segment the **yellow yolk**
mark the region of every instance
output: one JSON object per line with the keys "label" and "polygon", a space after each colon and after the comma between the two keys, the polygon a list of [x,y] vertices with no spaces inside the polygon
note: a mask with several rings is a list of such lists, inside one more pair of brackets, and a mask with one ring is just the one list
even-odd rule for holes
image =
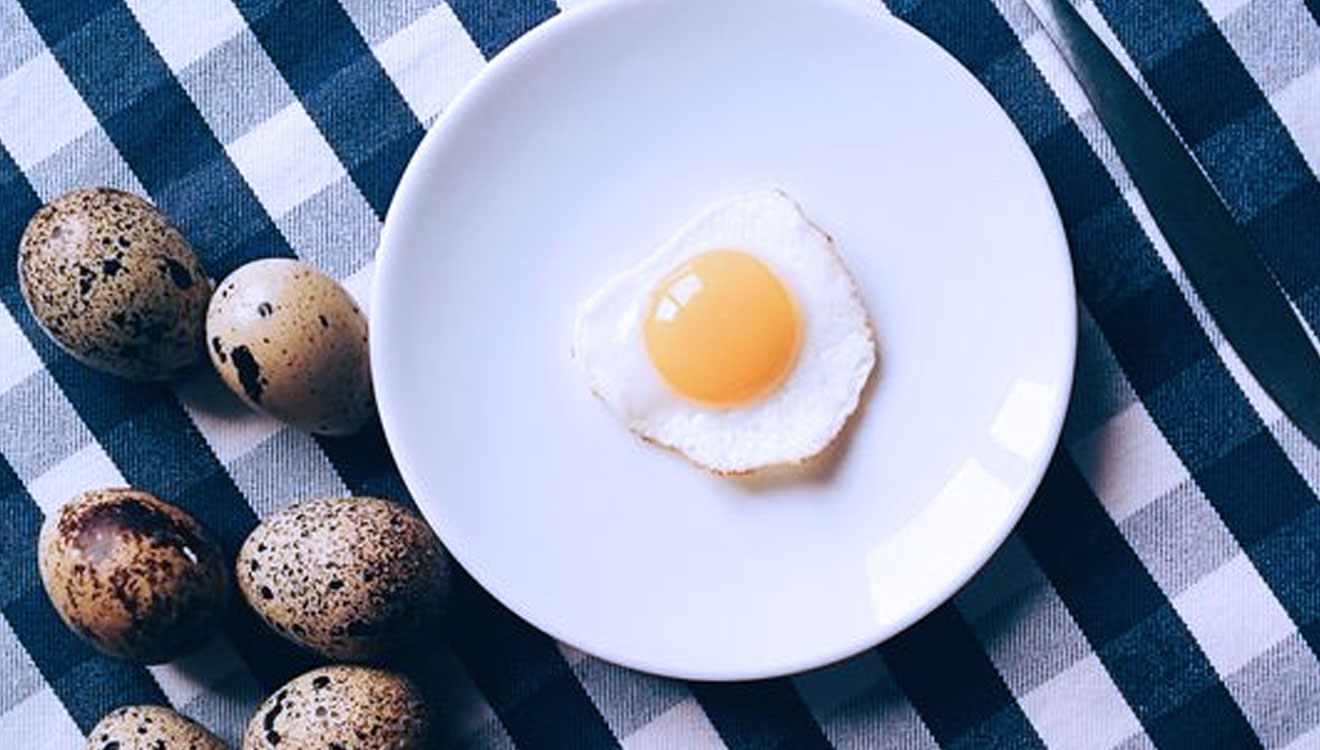
{"label": "yellow yolk", "polygon": [[686,398],[716,406],[734,406],[762,397],[776,388],[792,368],[798,352],[802,328],[795,299],[774,272],[755,256],[741,250],[719,249],[694,256],[669,274],[652,293],[648,314],[642,327],[649,359],[669,386]]}

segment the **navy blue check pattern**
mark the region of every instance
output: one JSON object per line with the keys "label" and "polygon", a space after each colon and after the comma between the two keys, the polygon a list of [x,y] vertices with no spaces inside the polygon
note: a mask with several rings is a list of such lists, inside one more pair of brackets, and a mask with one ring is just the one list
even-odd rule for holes
{"label": "navy blue check pattern", "polygon": [[[1081,312],[1077,379],[1062,444],[1026,517],[990,564],[951,601],[891,641],[837,665],[784,679],[734,684],[687,683],[631,672],[559,644],[512,616],[467,577],[458,582],[447,636],[412,670],[440,708],[442,746],[458,748],[1196,748],[1320,748],[1320,456],[1252,381],[1182,275],[1072,79],[1019,0],[888,0],[887,9],[953,54],[990,90],[1022,131],[1050,183],[1071,242]],[[77,185],[110,184],[148,196],[184,229],[217,279],[256,256],[298,256],[331,272],[365,303],[381,222],[407,158],[459,88],[516,37],[581,0],[33,0],[0,0],[0,247],[12,248],[39,204]],[[40,587],[33,550],[41,519],[82,488],[119,484],[143,486],[189,509],[232,555],[259,518],[299,498],[352,492],[410,501],[378,431],[349,438],[311,438],[241,409],[204,376],[169,386],[127,384],[78,367],[43,336],[22,303],[12,261],[0,268],[0,747],[73,748],[104,713],[127,702],[170,703],[236,745],[248,716],[268,691],[313,662],[279,642],[239,606],[209,646],[172,664],[143,668],[98,656],[62,627]],[[1308,322],[1320,327],[1320,7],[1314,0],[1095,0],[1082,10],[1154,93]]]}

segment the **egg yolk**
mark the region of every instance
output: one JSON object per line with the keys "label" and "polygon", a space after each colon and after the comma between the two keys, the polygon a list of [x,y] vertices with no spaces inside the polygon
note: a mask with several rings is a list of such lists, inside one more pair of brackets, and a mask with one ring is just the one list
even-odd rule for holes
{"label": "egg yolk", "polygon": [[802,325],[795,300],[787,288],[769,267],[751,253],[733,249],[719,249],[696,255],[670,273],[652,292],[649,311],[642,327],[649,358],[668,386],[689,399],[720,407],[736,406],[764,396],[776,389],[791,369],[798,353]]}

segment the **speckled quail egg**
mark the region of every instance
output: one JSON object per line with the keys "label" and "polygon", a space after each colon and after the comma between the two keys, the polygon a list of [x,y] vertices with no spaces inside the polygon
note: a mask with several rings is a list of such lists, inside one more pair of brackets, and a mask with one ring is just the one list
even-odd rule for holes
{"label": "speckled quail egg", "polygon": [[332,659],[352,661],[389,660],[428,633],[433,633],[443,616],[449,582],[449,561],[431,528],[418,516],[396,503],[373,497],[340,497],[314,500],[291,506],[264,519],[251,533],[240,549],[236,565],[237,584],[250,605],[266,623],[289,639]]}
{"label": "speckled quail egg", "polygon": [[227,598],[227,571],[220,551],[192,516],[144,491],[126,487],[87,491],[44,520],[37,546],[40,577],[56,611],[66,624],[98,649],[110,655],[144,663],[161,663],[202,645],[215,631]]}
{"label": "speckled quail egg", "polygon": [[54,341],[79,361],[108,373],[135,380],[165,380],[202,360],[204,317],[212,286],[189,242],[152,204],[136,195],[110,188],[72,190],[38,209],[21,237],[18,258],[18,274],[22,295],[35,318]]}
{"label": "speckled quail egg", "polygon": [[234,271],[219,286],[207,311],[206,330],[209,357],[228,387],[254,408],[309,432],[332,435],[353,434],[374,415],[368,353],[367,320],[342,285],[309,264],[289,259],[271,258],[251,262]]}
{"label": "speckled quail egg", "polygon": [[88,735],[85,750],[226,750],[225,743],[196,722],[166,707],[150,705],[120,707],[103,717]]}
{"label": "speckled quail egg", "polygon": [[404,750],[427,747],[430,720],[424,699],[408,679],[390,672],[361,666],[337,665],[313,670],[294,678],[278,690],[262,704],[249,722],[243,741],[243,750],[324,750],[328,748],[357,748],[361,750]]}

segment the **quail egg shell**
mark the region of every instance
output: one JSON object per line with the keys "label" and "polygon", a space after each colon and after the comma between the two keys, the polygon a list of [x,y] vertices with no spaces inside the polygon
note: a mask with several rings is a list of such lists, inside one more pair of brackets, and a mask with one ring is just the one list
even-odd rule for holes
{"label": "quail egg shell", "polygon": [[449,561],[437,537],[423,519],[398,504],[380,498],[359,496],[318,499],[294,505],[265,518],[251,533],[239,551],[236,567],[237,584],[253,610],[272,628],[294,642],[335,660],[358,661],[388,660],[416,642],[419,637],[435,631],[443,616],[450,575]]}
{"label": "quail egg shell", "polygon": [[166,707],[151,705],[136,705],[118,708],[101,719],[87,736],[86,750],[226,750],[226,744],[199,724]]}
{"label": "quail egg shell", "polygon": [[253,261],[232,272],[219,286],[207,312],[206,331],[210,359],[228,387],[251,406],[309,432],[332,435],[353,434],[374,415],[368,353],[367,320],[341,284],[305,262],[281,258]]}
{"label": "quail egg shell", "polygon": [[243,741],[242,750],[322,750],[335,747],[404,750],[427,747],[429,720],[425,701],[410,680],[394,673],[362,666],[336,665],[313,670],[292,679],[267,699],[250,720]]}
{"label": "quail egg shell", "polygon": [[39,575],[56,611],[68,626],[102,652],[144,664],[166,662],[201,645],[214,633],[226,602],[228,574],[221,553],[196,520],[182,510],[144,491],[124,487],[85,492],[45,519],[38,540]]}
{"label": "quail egg shell", "polygon": [[205,311],[212,288],[198,257],[184,236],[149,202],[133,194],[110,188],[72,190],[38,209],[21,236],[18,258],[18,274],[22,296],[39,324],[59,346],[81,362],[108,373],[135,380],[163,380],[175,376],[202,359]]}

